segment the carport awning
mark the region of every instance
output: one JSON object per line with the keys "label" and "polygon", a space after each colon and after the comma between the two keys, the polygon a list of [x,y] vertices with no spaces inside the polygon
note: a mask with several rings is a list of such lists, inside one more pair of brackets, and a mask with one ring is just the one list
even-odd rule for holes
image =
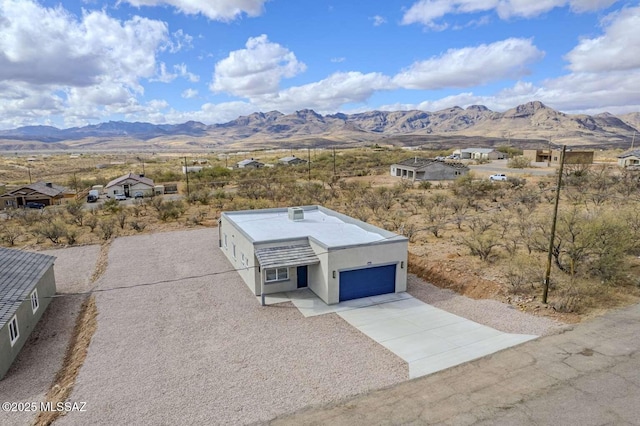
{"label": "carport awning", "polygon": [[318,258],[312,249],[309,244],[263,248],[257,249],[255,253],[259,263],[262,268],[284,267],[290,267],[316,264],[320,262]]}

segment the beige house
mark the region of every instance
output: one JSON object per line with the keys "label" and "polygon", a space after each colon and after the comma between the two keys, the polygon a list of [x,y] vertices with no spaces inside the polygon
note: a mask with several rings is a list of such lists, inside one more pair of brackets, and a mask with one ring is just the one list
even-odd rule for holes
{"label": "beige house", "polygon": [[307,287],[328,305],[348,300],[390,293],[406,291],[408,239],[401,236],[320,206],[301,207],[227,212],[222,213],[219,223],[219,246],[255,296],[299,289]]}
{"label": "beige house", "polygon": [[[546,162],[552,164],[559,164],[560,162],[562,150],[556,149],[538,149],[536,150],[523,150],[523,157],[530,160],[532,162]],[[594,151],[590,150],[574,150],[572,149],[565,152],[565,164],[593,164],[594,155]]]}
{"label": "beige house", "polygon": [[75,198],[75,194],[67,188],[48,182],[38,182],[21,186],[15,189],[10,190],[0,196],[0,201],[2,208],[16,208],[23,207],[32,202],[44,204],[46,206],[60,204],[65,198]]}
{"label": "beige house", "polygon": [[129,173],[129,174],[122,176],[111,181],[106,185],[104,189],[108,197],[113,197],[119,194],[123,194],[127,197],[134,197],[137,192],[141,192],[145,197],[154,195],[154,184],[153,180],[137,174]]}

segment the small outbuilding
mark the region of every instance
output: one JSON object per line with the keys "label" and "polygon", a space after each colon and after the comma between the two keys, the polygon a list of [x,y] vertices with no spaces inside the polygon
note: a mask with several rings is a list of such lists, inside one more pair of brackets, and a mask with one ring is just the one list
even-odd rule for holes
{"label": "small outbuilding", "polygon": [[43,254],[4,248],[0,248],[0,379],[5,375],[45,311],[56,292],[54,272],[53,268],[55,257]]}
{"label": "small outbuilding", "polygon": [[[536,150],[523,150],[523,157],[528,159],[532,162],[544,162],[557,165],[560,164],[562,153],[562,151],[558,149],[538,149]],[[593,164],[594,156],[594,150],[580,150],[568,149],[565,153],[565,164]]]}
{"label": "small outbuilding", "polygon": [[466,165],[459,162],[446,162],[433,159],[429,159],[414,157],[395,164],[391,165],[390,172],[391,176],[409,179],[413,181],[420,180],[453,180],[469,173],[469,169]]}
{"label": "small outbuilding", "polygon": [[137,174],[130,173],[113,180],[108,183],[104,188],[108,197],[113,197],[119,194],[123,194],[127,197],[133,197],[137,192],[141,192],[145,197],[154,196],[154,184],[153,180]]}
{"label": "small outbuilding", "polygon": [[299,207],[227,212],[222,213],[219,223],[219,246],[253,293],[259,295],[308,288],[327,304],[333,304],[348,300],[390,293],[406,291],[408,239],[404,237],[320,206]]}
{"label": "small outbuilding", "polygon": [[285,165],[293,165],[306,164],[307,160],[302,159],[295,156],[289,156],[278,159],[279,163]]}

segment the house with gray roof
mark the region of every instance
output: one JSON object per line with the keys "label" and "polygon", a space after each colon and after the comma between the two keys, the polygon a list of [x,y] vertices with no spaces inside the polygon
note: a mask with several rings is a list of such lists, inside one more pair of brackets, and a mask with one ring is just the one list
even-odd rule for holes
{"label": "house with gray roof", "polygon": [[63,199],[69,196],[74,196],[74,194],[66,188],[49,182],[44,182],[40,181],[10,190],[4,194],[0,195],[1,208],[13,208],[24,207],[27,203],[32,202],[42,203],[46,206],[60,204]]}
{"label": "house with gray roof", "polygon": [[286,156],[288,157],[283,157],[278,160],[280,164],[289,165],[293,165],[306,164],[307,160],[294,156]]}
{"label": "house with gray roof", "polygon": [[150,179],[143,176],[145,175],[138,175],[133,173],[129,173],[109,182],[104,188],[108,197],[113,197],[118,194],[123,194],[127,197],[133,197],[137,192],[141,192],[145,197],[154,195],[154,182]]}
{"label": "house with gray roof", "polygon": [[334,304],[349,300],[406,291],[407,273],[408,239],[404,237],[321,206],[297,207],[223,212],[219,222],[219,246],[231,264],[238,272],[253,294],[257,296],[308,288],[327,304]]}
{"label": "house with gray roof", "polygon": [[4,248],[0,248],[0,379],[3,378],[42,316],[56,292],[54,272],[53,268],[55,257],[43,254]]}
{"label": "house with gray roof", "polygon": [[450,162],[440,161],[433,159],[427,159],[418,157],[414,157],[391,165],[390,172],[392,176],[408,179],[413,181],[430,180],[453,180],[469,173],[469,169],[466,165],[459,162]]}
{"label": "house with gray roof", "polygon": [[264,163],[262,163],[252,158],[248,159],[247,159],[237,162],[236,165],[237,168],[261,168],[265,166]]}
{"label": "house with gray roof", "polygon": [[637,166],[640,165],[640,150],[633,150],[624,153],[617,157],[618,159],[618,165],[621,167]]}

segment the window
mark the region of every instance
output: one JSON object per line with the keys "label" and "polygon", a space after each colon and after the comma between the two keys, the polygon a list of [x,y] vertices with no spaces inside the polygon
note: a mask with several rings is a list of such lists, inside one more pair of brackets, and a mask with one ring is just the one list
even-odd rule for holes
{"label": "window", "polygon": [[39,302],[38,298],[37,289],[33,289],[35,290],[31,293],[31,300],[32,312],[35,314],[39,306]]}
{"label": "window", "polygon": [[228,247],[227,234],[224,234],[224,247],[226,248]]}
{"label": "window", "polygon": [[288,273],[288,268],[272,268],[265,270],[266,276],[265,282],[271,282],[289,280]]}
{"label": "window", "polygon": [[9,324],[10,343],[12,347],[15,344],[19,337],[19,331],[18,327],[17,318],[18,317],[14,316],[9,323]]}
{"label": "window", "polygon": [[237,258],[236,253],[236,247],[235,243],[232,243],[232,254],[234,259],[236,259]]}

